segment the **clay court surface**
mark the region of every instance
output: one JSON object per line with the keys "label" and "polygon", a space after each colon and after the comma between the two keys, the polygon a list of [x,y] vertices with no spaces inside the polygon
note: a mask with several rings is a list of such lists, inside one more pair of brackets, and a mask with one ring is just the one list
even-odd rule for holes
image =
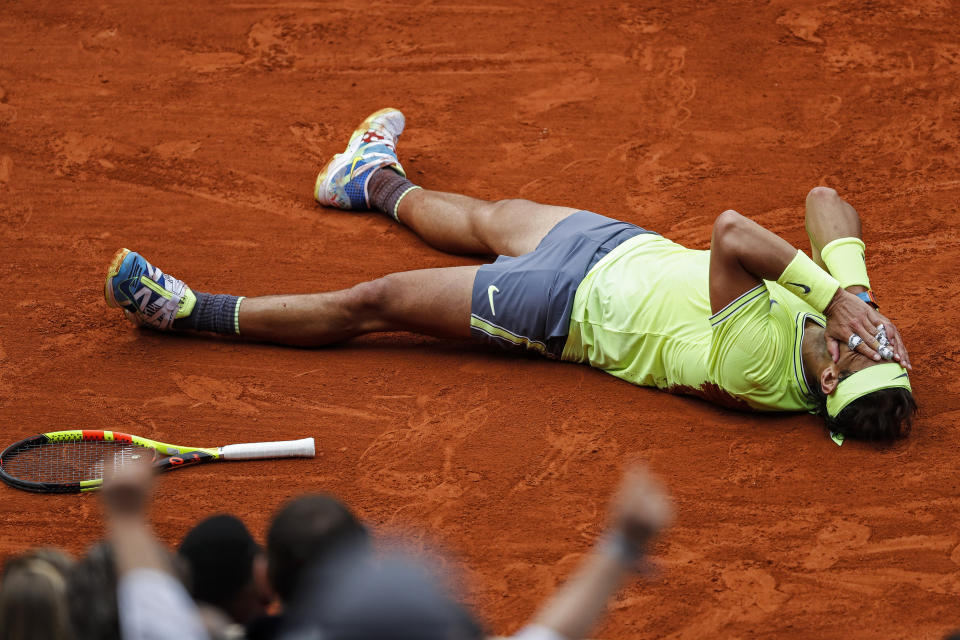
{"label": "clay court surface", "polygon": [[[492,633],[512,633],[568,573],[602,530],[606,504],[626,461],[643,460],[666,482],[679,510],[676,524],[654,549],[657,573],[621,592],[597,637],[937,638],[960,624],[958,305],[956,263],[960,256],[960,10],[949,2],[546,3],[536,9],[509,2],[60,2],[7,0],[0,7],[0,433],[4,444],[35,432],[72,428],[112,428],[170,442],[204,445],[315,436],[319,454],[314,460],[223,464],[174,472],[159,480],[154,522],[160,537],[173,545],[202,515],[225,511],[240,515],[262,542],[271,513],[287,498],[308,491],[338,494],[384,536],[405,535],[415,546],[441,550],[467,599]],[[137,331],[102,302],[105,265],[120,246],[133,248],[198,290],[253,295],[337,289],[393,271],[477,263],[477,259],[438,254],[383,216],[322,210],[310,197],[315,173],[367,114],[386,105],[403,109],[409,123],[398,149],[411,178],[424,186],[490,198],[517,197],[586,208],[651,228],[692,247],[707,248],[713,218],[732,207],[806,248],[802,199],[818,183],[837,188],[862,214],[873,288],[908,343],[922,415],[908,440],[883,448],[849,441],[839,449],[813,416],[751,416],[631,385],[586,367],[504,355],[478,345],[397,334],[361,339],[338,348],[303,350]],[[39,497],[0,486],[0,555],[48,544],[79,552],[103,533],[99,503],[91,496]]]}

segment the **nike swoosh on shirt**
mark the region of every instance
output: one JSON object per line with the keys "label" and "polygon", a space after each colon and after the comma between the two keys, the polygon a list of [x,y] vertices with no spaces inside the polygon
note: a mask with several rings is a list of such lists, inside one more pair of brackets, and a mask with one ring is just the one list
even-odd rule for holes
{"label": "nike swoosh on shirt", "polygon": [[792,282],[788,282],[787,284],[795,286],[802,289],[804,294],[809,294],[811,290],[809,286],[799,283]]}
{"label": "nike swoosh on shirt", "polygon": [[494,285],[490,285],[488,288],[488,294],[489,304],[491,309],[492,315],[496,315],[494,307],[493,294],[499,292],[499,289]]}
{"label": "nike swoosh on shirt", "polygon": [[902,374],[897,376],[894,378],[892,379],[895,380],[904,377],[908,377],[908,375],[906,372]]}

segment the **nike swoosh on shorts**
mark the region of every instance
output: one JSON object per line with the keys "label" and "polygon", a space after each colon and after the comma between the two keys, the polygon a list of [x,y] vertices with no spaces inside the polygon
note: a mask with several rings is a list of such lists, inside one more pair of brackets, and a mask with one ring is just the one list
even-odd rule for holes
{"label": "nike swoosh on shorts", "polygon": [[494,307],[493,294],[499,292],[499,289],[494,285],[490,285],[488,288],[488,294],[489,304],[491,309],[492,315],[496,315]]}

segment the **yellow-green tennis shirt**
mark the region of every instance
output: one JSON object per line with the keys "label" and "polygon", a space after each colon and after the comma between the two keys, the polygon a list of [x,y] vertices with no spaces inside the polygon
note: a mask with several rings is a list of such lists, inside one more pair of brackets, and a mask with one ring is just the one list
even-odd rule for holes
{"label": "yellow-green tennis shirt", "polygon": [[709,297],[709,251],[690,250],[659,235],[643,234],[628,240],[609,253],[589,271],[576,292],[563,359],[587,363],[634,384],[693,394],[730,406],[775,411],[813,410],[802,366],[801,343],[807,319],[823,325],[825,318],[777,283],[766,281],[736,299],[717,313],[712,315]]}

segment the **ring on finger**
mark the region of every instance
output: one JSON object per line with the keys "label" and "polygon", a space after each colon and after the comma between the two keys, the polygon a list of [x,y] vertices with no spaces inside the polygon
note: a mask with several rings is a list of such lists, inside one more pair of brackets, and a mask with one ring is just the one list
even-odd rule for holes
{"label": "ring on finger", "polygon": [[890,346],[890,343],[886,333],[885,326],[881,324],[877,326],[877,332],[875,338],[881,347],[886,346]]}
{"label": "ring on finger", "polygon": [[851,351],[855,351],[859,345],[863,343],[863,340],[858,334],[854,333],[848,339],[847,346]]}

